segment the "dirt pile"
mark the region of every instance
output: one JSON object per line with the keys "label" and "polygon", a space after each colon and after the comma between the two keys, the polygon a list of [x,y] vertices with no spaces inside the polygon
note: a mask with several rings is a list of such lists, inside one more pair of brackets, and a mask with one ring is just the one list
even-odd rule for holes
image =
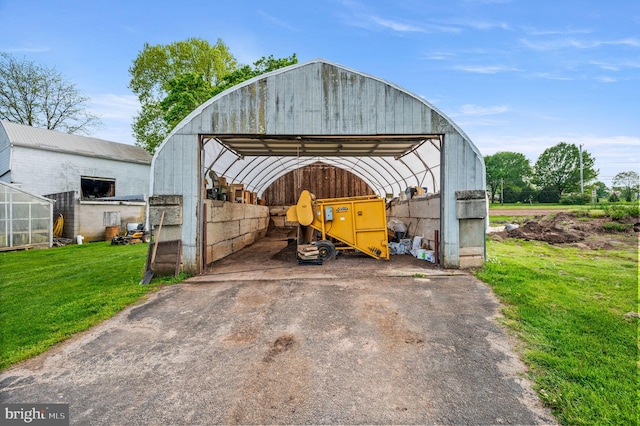
{"label": "dirt pile", "polygon": [[540,218],[528,219],[519,227],[490,235],[494,240],[502,240],[506,238],[513,238],[542,241],[552,244],[571,244],[582,248],[601,249],[612,249],[635,244],[637,247],[638,239],[637,228],[633,226],[637,220],[633,219],[617,222],[627,229],[614,231],[605,224],[613,222],[610,218],[600,218],[580,217],[571,212],[562,212],[555,214],[551,214]]}

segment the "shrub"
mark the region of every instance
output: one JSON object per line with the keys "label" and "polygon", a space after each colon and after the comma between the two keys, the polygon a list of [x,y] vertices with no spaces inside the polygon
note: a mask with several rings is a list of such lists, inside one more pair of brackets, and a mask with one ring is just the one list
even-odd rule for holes
{"label": "shrub", "polygon": [[559,202],[560,194],[558,190],[553,188],[546,187],[542,188],[538,194],[538,201],[541,203],[555,203]]}
{"label": "shrub", "polygon": [[625,232],[628,228],[629,230],[629,225],[624,224],[616,222],[608,222],[603,224],[603,228],[605,231],[620,232]]}
{"label": "shrub", "polygon": [[587,204],[591,202],[591,196],[584,194],[568,194],[561,197],[559,201],[561,204],[568,205],[583,205]]}
{"label": "shrub", "polygon": [[588,215],[593,218],[597,218],[604,217],[607,215],[605,211],[606,210],[598,209],[593,209],[588,211]]}
{"label": "shrub", "polygon": [[628,205],[620,204],[615,204],[607,207],[607,212],[610,217],[615,220],[619,220],[629,217],[639,218],[639,208],[637,204]]}

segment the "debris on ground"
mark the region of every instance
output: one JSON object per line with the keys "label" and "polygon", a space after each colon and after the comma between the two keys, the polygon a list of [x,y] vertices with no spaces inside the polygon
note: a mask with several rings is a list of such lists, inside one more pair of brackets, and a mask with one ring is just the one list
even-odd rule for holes
{"label": "debris on ground", "polygon": [[541,241],[551,244],[566,244],[585,249],[616,249],[631,245],[638,245],[638,237],[633,226],[638,218],[629,218],[625,221],[617,221],[628,226],[626,230],[614,232],[607,228],[604,224],[615,221],[608,217],[596,218],[587,218],[573,212],[560,212],[544,216],[526,220],[519,226],[506,226],[501,230],[495,226],[490,228],[489,238],[500,241],[508,238]]}
{"label": "debris on ground", "polygon": [[54,237],[52,246],[55,247],[62,247],[66,245],[70,244],[74,241],[71,239],[60,237]]}

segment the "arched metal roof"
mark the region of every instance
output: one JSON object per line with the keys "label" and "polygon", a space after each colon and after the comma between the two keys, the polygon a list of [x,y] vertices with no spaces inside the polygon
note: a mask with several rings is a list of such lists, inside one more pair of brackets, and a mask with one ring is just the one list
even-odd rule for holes
{"label": "arched metal roof", "polygon": [[199,135],[204,151],[202,164],[204,173],[211,170],[233,183],[243,183],[248,190],[261,194],[277,178],[300,167],[319,161],[350,171],[365,181],[380,195],[399,192],[410,186],[427,187],[429,192],[439,192],[441,151],[445,134],[454,132],[469,141],[461,130],[428,102],[390,82],[352,70],[327,61],[319,59],[277,70],[246,81],[210,99],[181,122],[158,150],[160,154],[172,135],[188,133]]}

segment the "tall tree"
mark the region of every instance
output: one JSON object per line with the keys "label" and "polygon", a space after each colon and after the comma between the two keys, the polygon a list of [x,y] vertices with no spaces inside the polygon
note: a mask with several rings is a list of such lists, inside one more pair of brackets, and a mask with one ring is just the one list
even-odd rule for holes
{"label": "tall tree", "polygon": [[[580,189],[580,151],[577,145],[562,142],[552,147],[546,149],[539,157],[534,167],[534,177],[533,182],[546,190],[554,191],[558,197],[570,192],[578,192]],[[588,183],[595,179],[599,172],[594,167],[595,160],[586,150],[582,150],[582,159],[583,183]]]}
{"label": "tall tree", "polygon": [[0,119],[26,125],[75,134],[89,134],[90,129],[100,125],[100,119],[95,115],[89,112],[87,104],[89,98],[81,94],[73,84],[69,82],[53,68],[38,65],[25,59],[20,60],[4,52],[0,52]]}
{"label": "tall tree", "polygon": [[632,201],[634,195],[639,193],[640,187],[640,176],[637,172],[633,171],[628,171],[619,173],[614,177],[612,182],[615,189],[619,189],[625,197],[625,201]]}
{"label": "tall tree", "polygon": [[532,170],[529,160],[522,153],[508,152],[498,152],[498,153],[484,157],[485,163],[487,184],[491,198],[491,202],[495,202],[495,196],[501,187],[505,186],[511,190],[520,190],[526,187],[526,183],[531,176]]}
{"label": "tall tree", "polygon": [[242,82],[262,74],[297,63],[297,57],[295,53],[291,56],[284,58],[274,58],[272,54],[268,57],[262,57],[251,66],[247,65],[242,66],[231,72],[222,78],[217,85],[212,86],[202,74],[191,72],[178,76],[167,83],[167,95],[159,104],[164,114],[164,119],[171,129],[198,106],[210,98],[223,91]]}
{"label": "tall tree", "polygon": [[253,68],[247,65],[241,67],[226,75],[214,89],[214,95],[219,93],[235,85],[259,75],[298,63],[297,55],[294,52],[290,57],[282,58],[274,58],[273,54],[268,57],[261,57],[260,59],[253,63]]}
{"label": "tall tree", "polygon": [[136,144],[152,152],[171,130],[171,126],[163,118],[164,113],[160,104],[171,88],[170,82],[186,73],[194,73],[200,76],[211,88],[217,85],[221,78],[237,68],[237,61],[222,40],[218,39],[215,45],[211,45],[208,41],[197,38],[191,38],[186,40],[164,45],[152,45],[146,44],[129,69],[131,77],[129,86],[138,97],[142,107],[139,115],[135,118],[132,126],[136,140]]}
{"label": "tall tree", "polygon": [[177,124],[198,106],[213,96],[213,89],[202,75],[192,72],[188,72],[177,77],[169,81],[167,85],[168,89],[168,95],[158,104],[162,111],[164,120],[168,125],[169,129],[173,129]]}

